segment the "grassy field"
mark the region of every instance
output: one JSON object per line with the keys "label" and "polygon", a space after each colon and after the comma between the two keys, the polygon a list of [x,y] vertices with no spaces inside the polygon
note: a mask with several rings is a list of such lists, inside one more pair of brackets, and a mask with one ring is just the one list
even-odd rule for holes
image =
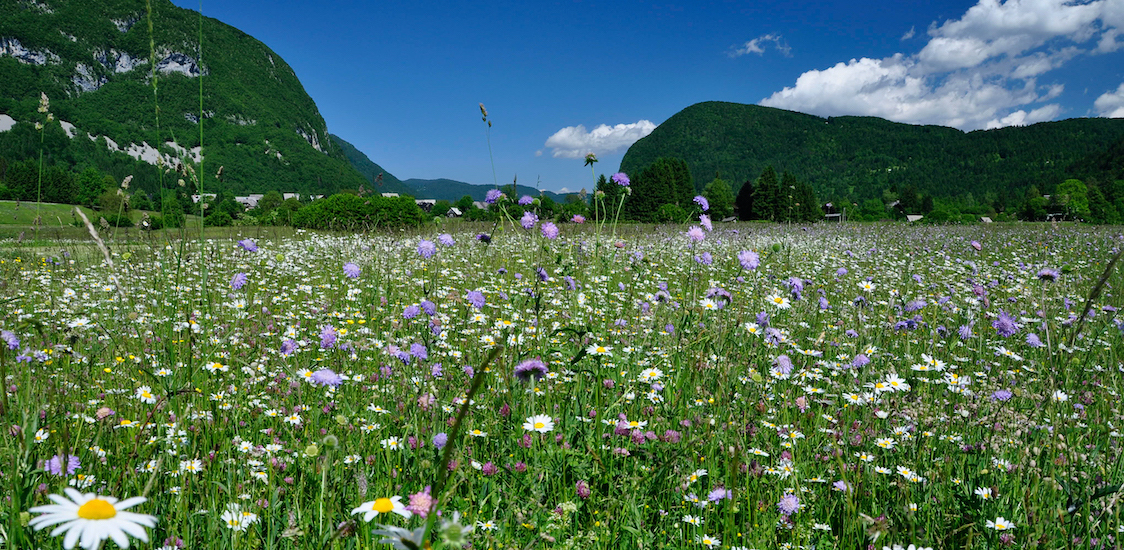
{"label": "grassy field", "polygon": [[62,548],[66,540],[36,527],[50,496],[81,490],[68,516],[99,528],[123,525],[132,516],[107,514],[111,499],[144,496],[128,535],[139,548],[380,548],[421,546],[491,548],[1001,548],[1115,548],[1124,530],[1119,511],[1122,373],[1119,274],[1106,270],[1119,245],[1118,228],[1033,225],[923,228],[872,224],[790,227],[766,225],[623,227],[614,240],[590,227],[536,225],[493,232],[489,225],[353,236],[242,227],[183,240],[169,233],[110,241],[112,269],[90,245],[62,242],[36,247],[7,246],[0,256],[3,404],[0,449],[1,535],[15,548]]}

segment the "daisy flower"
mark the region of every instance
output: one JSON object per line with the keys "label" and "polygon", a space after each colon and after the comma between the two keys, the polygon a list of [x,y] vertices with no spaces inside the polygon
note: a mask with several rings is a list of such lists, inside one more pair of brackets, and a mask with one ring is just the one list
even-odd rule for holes
{"label": "daisy flower", "polygon": [[586,350],[586,352],[591,355],[606,356],[611,356],[612,347],[598,344],[590,345]]}
{"label": "daisy flower", "polygon": [[780,309],[787,309],[791,307],[788,298],[778,294],[774,294],[767,297],[767,301],[768,301]]}
{"label": "daisy flower", "polygon": [[395,496],[388,498],[379,498],[375,500],[364,503],[352,510],[350,514],[354,515],[362,513],[364,521],[369,523],[373,518],[381,514],[394,513],[408,519],[412,517],[413,513],[406,509],[405,505],[401,502],[402,496]]}
{"label": "daisy flower", "polygon": [[1000,516],[993,521],[991,520],[987,520],[986,527],[994,529],[1000,531],[1010,530],[1015,528],[1014,524]]}
{"label": "daisy flower", "polygon": [[541,414],[528,417],[522,428],[529,431],[535,431],[540,433],[544,433],[552,431],[554,426],[554,422],[550,416]]}
{"label": "daisy flower", "polygon": [[157,522],[157,517],[125,511],[146,501],[145,497],[134,497],[119,502],[117,498],[89,493],[84,494],[74,489],[65,488],[66,497],[54,494],[47,496],[54,504],[30,508],[29,512],[40,514],[27,524],[38,531],[51,526],[56,526],[50,535],[55,536],[65,533],[63,547],[69,550],[80,544],[84,550],[95,550],[109,537],[121,548],[129,548],[130,536],[147,543],[148,537],[144,527],[153,528]]}

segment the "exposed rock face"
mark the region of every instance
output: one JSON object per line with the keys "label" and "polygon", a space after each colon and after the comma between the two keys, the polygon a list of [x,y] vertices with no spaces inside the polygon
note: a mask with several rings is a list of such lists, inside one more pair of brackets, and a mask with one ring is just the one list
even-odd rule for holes
{"label": "exposed rock face", "polygon": [[72,78],[73,83],[80,93],[93,91],[98,89],[103,85],[107,83],[108,79],[104,76],[100,76],[95,73],[94,69],[82,63],[76,65],[75,73]]}
{"label": "exposed rock face", "polygon": [[24,64],[37,65],[45,65],[49,63],[59,63],[60,59],[58,55],[54,54],[50,50],[34,51],[27,48],[16,38],[4,38],[0,37],[0,56],[10,56]]}
{"label": "exposed rock face", "polygon": [[303,128],[297,126],[296,132],[310,144],[313,148],[322,153],[325,152],[321,146],[317,132],[315,130],[307,131]]}
{"label": "exposed rock face", "polygon": [[131,17],[111,20],[118,30],[118,31],[123,33],[127,32],[140,20],[139,16],[133,16]]}
{"label": "exposed rock face", "polygon": [[116,74],[128,73],[138,66],[149,63],[147,59],[139,57],[134,57],[127,52],[120,52],[114,48],[107,51],[98,49],[94,53],[94,57],[102,66]]}
{"label": "exposed rock face", "polygon": [[162,59],[156,63],[156,70],[163,74],[179,73],[189,77],[196,77],[207,74],[206,69],[201,69],[195,59],[185,54],[177,52],[171,52],[164,55]]}

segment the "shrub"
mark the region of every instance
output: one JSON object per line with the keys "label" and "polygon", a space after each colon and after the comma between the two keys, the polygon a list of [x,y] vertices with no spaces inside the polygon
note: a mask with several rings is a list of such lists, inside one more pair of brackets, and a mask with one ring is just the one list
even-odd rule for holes
{"label": "shrub", "polygon": [[676,204],[667,203],[661,206],[656,213],[656,221],[662,223],[678,223],[683,221],[687,216],[686,210]]}
{"label": "shrub", "polygon": [[344,230],[349,229],[370,229],[380,227],[417,226],[427,218],[411,197],[401,197],[391,198],[378,196],[364,197],[348,194],[337,194],[305,206],[292,215],[292,225],[299,228]]}
{"label": "shrub", "polygon": [[219,211],[214,213],[204,219],[204,226],[211,227],[224,227],[232,225],[233,219],[230,214],[224,211]]}

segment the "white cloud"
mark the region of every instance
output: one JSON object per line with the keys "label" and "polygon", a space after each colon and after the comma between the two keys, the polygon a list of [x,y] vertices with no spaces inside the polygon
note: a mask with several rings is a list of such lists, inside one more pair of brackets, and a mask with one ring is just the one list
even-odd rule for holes
{"label": "white cloud", "polygon": [[746,42],[740,47],[732,48],[728,55],[733,58],[752,53],[760,55],[764,55],[765,49],[770,44],[783,55],[787,57],[791,55],[791,48],[785,43],[780,35],[771,33],[763,35]]}
{"label": "white cloud", "polygon": [[905,33],[904,33],[900,39],[902,41],[911,40],[915,35],[915,27],[911,26],[911,28]]}
{"label": "white cloud", "polygon": [[1041,105],[1062,93],[1060,84],[1037,85],[1038,79],[1078,56],[1112,52],[1124,45],[1116,41],[1124,24],[1124,3],[1119,0],[981,0],[961,17],[928,27],[929,42],[915,54],[898,53],[883,59],[861,58],[825,69],[806,71],[794,84],[762,100],[760,104],[826,116],[849,115],[877,116],[901,122],[948,125],[966,130],[1032,123],[1055,118],[1062,112],[1058,104]]}
{"label": "white cloud", "polygon": [[638,140],[648,135],[655,129],[656,125],[647,120],[641,120],[635,123],[610,126],[602,124],[589,131],[582,125],[566,127],[556,132],[546,140],[545,146],[552,149],[552,157],[557,158],[582,158],[590,152],[598,155],[611,153],[630,146]]}
{"label": "white cloud", "polygon": [[1107,92],[1098,97],[1094,103],[1094,107],[1099,116],[1111,118],[1124,118],[1124,82],[1114,92]]}

